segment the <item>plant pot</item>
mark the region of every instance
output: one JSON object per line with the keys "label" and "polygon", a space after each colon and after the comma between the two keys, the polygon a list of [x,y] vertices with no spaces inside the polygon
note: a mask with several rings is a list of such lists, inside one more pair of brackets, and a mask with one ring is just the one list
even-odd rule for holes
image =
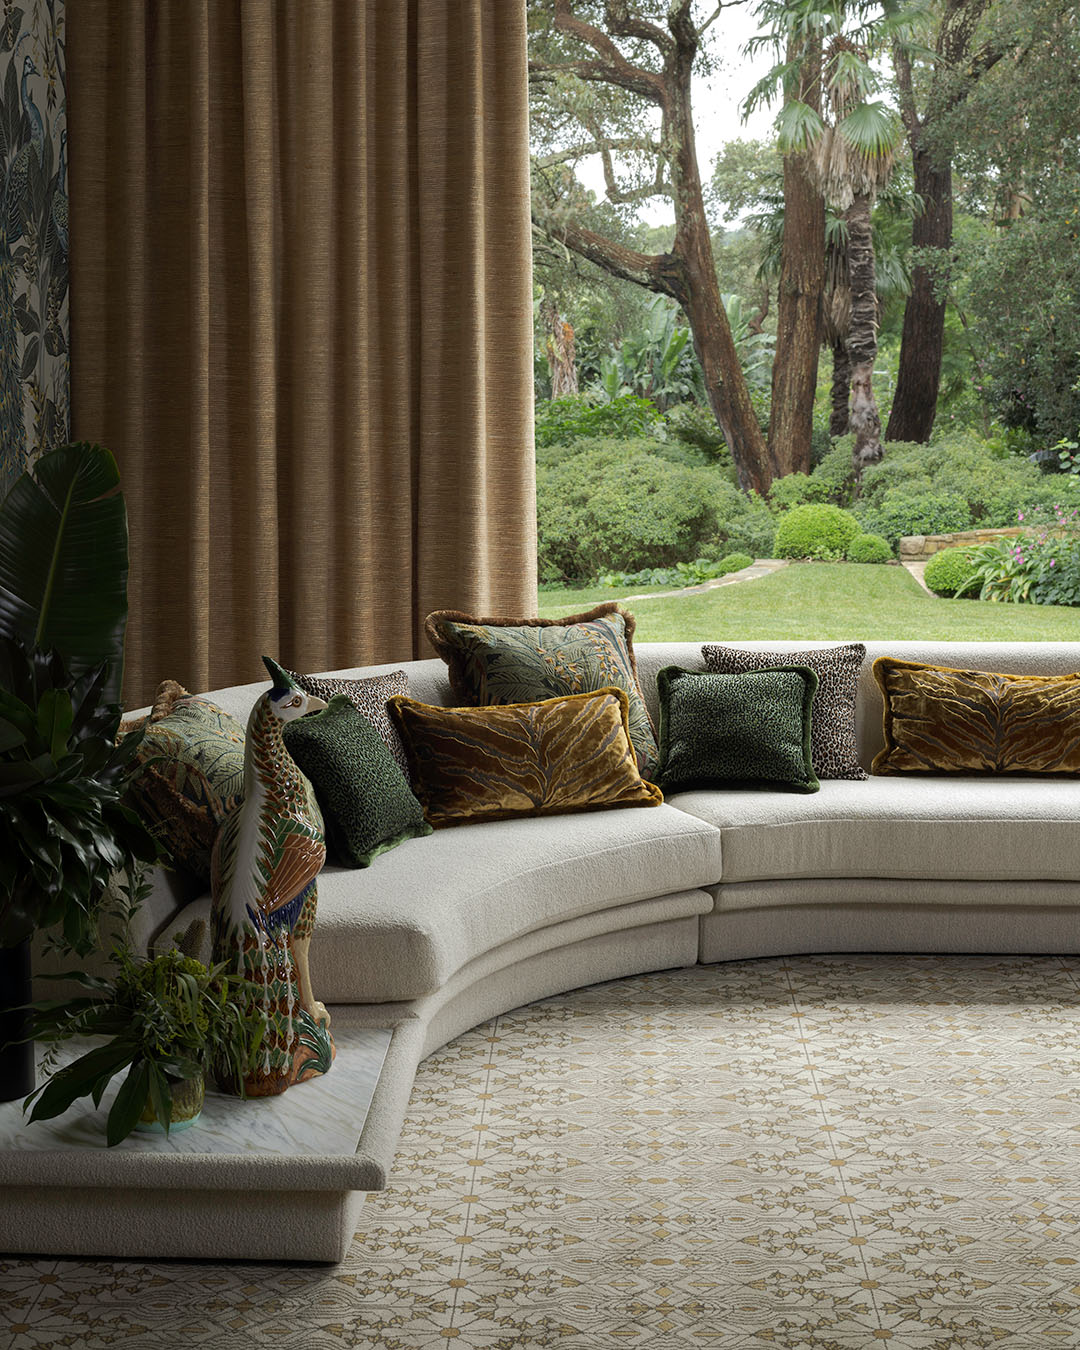
{"label": "plant pot", "polygon": [[30,940],[26,939],[12,947],[0,947],[0,1101],[18,1100],[30,1094],[35,1086],[34,1044],[30,1037],[31,1013],[27,1005],[32,997],[31,980]]}
{"label": "plant pot", "polygon": [[[205,1079],[203,1073],[194,1078],[170,1083],[170,1096],[172,1104],[170,1131],[186,1128],[196,1123],[201,1113],[205,1095]],[[165,1133],[165,1126],[157,1117],[151,1100],[149,1096],[135,1128],[143,1131]]]}

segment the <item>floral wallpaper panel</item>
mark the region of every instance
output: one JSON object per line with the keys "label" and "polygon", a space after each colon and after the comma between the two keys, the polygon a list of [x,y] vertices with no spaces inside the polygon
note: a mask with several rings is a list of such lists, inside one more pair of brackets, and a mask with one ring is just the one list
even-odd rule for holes
{"label": "floral wallpaper panel", "polygon": [[65,110],[64,0],[0,0],[0,162],[3,186],[0,201],[0,497],[16,478],[41,452],[66,442],[69,432],[67,136]]}

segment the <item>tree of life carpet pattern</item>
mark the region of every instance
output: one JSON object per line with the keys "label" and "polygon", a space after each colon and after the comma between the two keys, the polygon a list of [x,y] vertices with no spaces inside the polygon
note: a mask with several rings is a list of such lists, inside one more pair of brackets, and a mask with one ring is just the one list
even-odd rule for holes
{"label": "tree of life carpet pattern", "polygon": [[781,959],[692,968],[595,986],[507,1014],[460,1037],[420,1067],[390,1191],[369,1200],[352,1252],[340,1267],[35,1260],[0,1260],[0,1343],[13,1350],[47,1347],[279,1347],[283,1350],[448,1347],[720,1347],[724,1350],[974,1350],[1080,1346],[1080,959],[888,956]]}

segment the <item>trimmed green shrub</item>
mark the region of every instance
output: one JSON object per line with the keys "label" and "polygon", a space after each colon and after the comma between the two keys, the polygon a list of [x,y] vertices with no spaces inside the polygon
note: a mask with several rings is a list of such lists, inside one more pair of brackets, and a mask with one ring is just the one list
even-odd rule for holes
{"label": "trimmed green shrub", "polygon": [[855,563],[880,564],[892,561],[893,553],[888,541],[879,535],[871,534],[858,534],[848,547],[846,556],[848,561]]}
{"label": "trimmed green shrub", "polygon": [[760,533],[759,516],[766,516],[771,543],[772,520],[762,500],[745,496],[714,468],[685,466],[660,457],[650,441],[594,440],[577,445],[575,452],[556,463],[537,465],[537,507],[540,577],[590,578],[604,572],[673,567],[680,560],[726,553],[735,548],[751,553],[742,541],[749,534]]}
{"label": "trimmed green shrub", "polygon": [[851,457],[851,438],[846,438],[827,450],[811,474],[790,474],[773,482],[769,495],[769,503],[775,509],[785,510],[809,502],[826,502],[845,507],[850,506],[853,487],[853,475]]}
{"label": "trimmed green shrub", "polygon": [[724,523],[725,547],[750,555],[751,559],[772,557],[777,522],[763,498],[755,493],[746,496],[736,490],[741,509],[728,517]]}
{"label": "trimmed green shrub", "polygon": [[[1080,502],[1080,479],[1070,475],[1044,476],[1034,464],[1010,452],[1001,438],[988,441],[968,430],[950,431],[932,444],[886,443],[883,461],[864,470],[858,504],[853,508],[866,528],[891,538],[906,534],[935,533],[979,527],[1016,525],[1018,512],[1039,505],[1050,509],[1057,504],[1072,506]],[[894,529],[880,528],[879,516],[887,497],[894,504],[889,507]],[[895,506],[896,501],[923,502],[919,513]]]}
{"label": "trimmed green shrub", "polygon": [[813,503],[794,507],[782,516],[777,527],[774,544],[775,557],[782,558],[842,559],[851,543],[860,532],[859,522],[848,512],[834,505]]}
{"label": "trimmed green shrub", "polygon": [[666,436],[666,431],[662,415],[648,399],[628,394],[601,403],[587,395],[571,395],[555,400],[538,400],[535,409],[535,442],[538,449],[599,437],[619,437]]}
{"label": "trimmed green shrub", "polygon": [[925,585],[938,596],[953,597],[976,586],[975,565],[966,549],[959,548],[947,548],[936,553],[928,560],[924,574]]}
{"label": "trimmed green shrub", "polygon": [[898,488],[889,491],[873,506],[859,511],[860,524],[865,532],[883,535],[893,547],[901,537],[912,535],[939,534],[965,530],[971,527],[971,512],[964,498],[953,492],[926,492],[910,495],[906,490]]}

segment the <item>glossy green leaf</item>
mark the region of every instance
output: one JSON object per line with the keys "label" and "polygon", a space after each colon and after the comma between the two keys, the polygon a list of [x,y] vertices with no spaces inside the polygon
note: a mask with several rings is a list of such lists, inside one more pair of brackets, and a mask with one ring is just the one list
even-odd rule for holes
{"label": "glossy green leaf", "polygon": [[37,1092],[26,1099],[25,1105],[38,1096],[29,1121],[52,1119],[66,1111],[78,1097],[90,1095],[99,1080],[107,1082],[132,1060],[133,1046],[118,1039],[94,1049],[57,1072]]}
{"label": "glossy green leaf", "polygon": [[112,1147],[127,1137],[135,1127],[146,1103],[150,1087],[150,1066],[144,1059],[140,1058],[133,1062],[108,1115],[106,1137],[108,1146]]}
{"label": "glossy green leaf", "polygon": [[114,457],[104,448],[81,443],[44,454],[18,479],[0,507],[0,635],[21,637],[28,646],[61,651],[75,676],[106,660],[110,667],[104,691],[105,702],[119,703],[127,606],[128,547],[126,514]]}
{"label": "glossy green leaf", "polygon": [[68,692],[63,689],[50,689],[43,694],[38,705],[38,728],[41,736],[54,760],[60,760],[66,749],[71,730],[73,717],[72,701]]}
{"label": "glossy green leaf", "polygon": [[166,1134],[168,1135],[172,1117],[172,1100],[167,1079],[158,1064],[152,1062],[148,1064],[149,1074],[149,1095],[158,1121],[164,1125]]}

